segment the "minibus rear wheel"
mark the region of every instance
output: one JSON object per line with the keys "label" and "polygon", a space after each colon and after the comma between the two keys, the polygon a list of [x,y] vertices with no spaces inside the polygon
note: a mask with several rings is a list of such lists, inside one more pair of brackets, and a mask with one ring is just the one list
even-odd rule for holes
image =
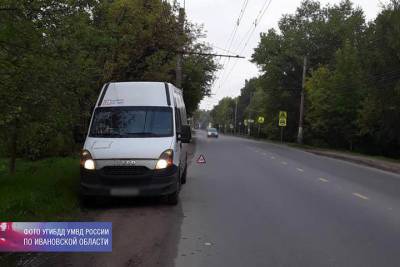
{"label": "minibus rear wheel", "polygon": [[186,163],[184,171],[181,178],[181,184],[186,184],[187,176],[187,163]]}

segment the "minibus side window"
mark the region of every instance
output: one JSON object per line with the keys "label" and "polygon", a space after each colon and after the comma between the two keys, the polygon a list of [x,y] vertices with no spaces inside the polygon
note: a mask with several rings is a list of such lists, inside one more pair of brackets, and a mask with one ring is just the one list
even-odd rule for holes
{"label": "minibus side window", "polygon": [[177,108],[175,108],[175,117],[176,131],[177,133],[181,132],[181,121],[180,110]]}

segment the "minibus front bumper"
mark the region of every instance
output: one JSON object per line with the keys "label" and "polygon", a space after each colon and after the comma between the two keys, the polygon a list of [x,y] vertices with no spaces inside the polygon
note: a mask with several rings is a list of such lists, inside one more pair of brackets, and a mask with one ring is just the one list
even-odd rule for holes
{"label": "minibus front bumper", "polygon": [[131,168],[127,168],[123,166],[108,166],[99,170],[88,170],[81,168],[80,174],[81,178],[80,189],[82,195],[89,196],[119,196],[123,197],[142,196],[152,196],[167,195],[176,192],[178,188],[179,170],[178,166],[174,165],[163,170],[151,170],[144,167]]}

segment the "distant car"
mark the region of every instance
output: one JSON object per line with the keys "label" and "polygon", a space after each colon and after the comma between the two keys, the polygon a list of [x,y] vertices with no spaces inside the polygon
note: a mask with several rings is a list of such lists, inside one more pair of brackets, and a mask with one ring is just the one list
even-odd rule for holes
{"label": "distant car", "polygon": [[217,129],[213,128],[208,128],[207,131],[207,137],[213,137],[218,138],[218,133]]}

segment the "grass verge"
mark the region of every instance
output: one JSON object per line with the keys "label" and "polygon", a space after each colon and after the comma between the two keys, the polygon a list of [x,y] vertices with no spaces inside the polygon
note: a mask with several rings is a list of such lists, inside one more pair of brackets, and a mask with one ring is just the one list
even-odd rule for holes
{"label": "grass verge", "polygon": [[64,158],[50,158],[34,162],[22,160],[17,160],[17,172],[13,175],[6,173],[7,160],[0,160],[0,215],[2,221],[12,221],[16,222],[21,221],[67,221],[72,219],[79,211],[78,191],[79,187],[79,162],[77,158],[66,157]]}
{"label": "grass verge", "polygon": [[333,149],[317,147],[308,145],[293,143],[288,143],[287,145],[292,147],[297,148],[313,151],[327,152],[336,153],[340,153],[340,154],[352,156],[357,157],[361,157],[366,159],[383,161],[386,162],[391,163],[400,164],[400,159],[384,157],[384,156],[373,155],[360,153],[358,152],[347,150]]}

